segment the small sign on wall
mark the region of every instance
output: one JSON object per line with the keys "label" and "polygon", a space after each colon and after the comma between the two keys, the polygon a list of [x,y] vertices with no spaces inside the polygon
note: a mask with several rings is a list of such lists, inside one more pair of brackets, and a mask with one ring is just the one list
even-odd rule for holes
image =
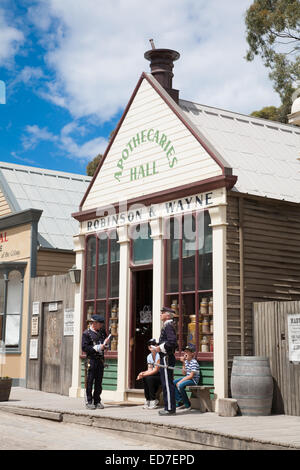
{"label": "small sign on wall", "polygon": [[39,315],[40,313],[40,302],[33,302],[32,305],[32,315]]}
{"label": "small sign on wall", "polygon": [[292,314],[288,315],[288,329],[289,349],[289,361],[297,363],[300,363],[300,314]]}
{"label": "small sign on wall", "polygon": [[56,302],[51,302],[53,303],[49,303],[49,312],[56,312],[58,309],[58,303]]}
{"label": "small sign on wall", "polygon": [[32,316],[31,323],[31,336],[38,336],[39,332],[39,317],[37,316],[33,317]]}
{"label": "small sign on wall", "polygon": [[65,308],[64,311],[64,336],[73,336],[74,334],[74,309],[72,308]]}
{"label": "small sign on wall", "polygon": [[29,355],[29,359],[37,359],[38,357],[38,339],[32,339],[30,340]]}

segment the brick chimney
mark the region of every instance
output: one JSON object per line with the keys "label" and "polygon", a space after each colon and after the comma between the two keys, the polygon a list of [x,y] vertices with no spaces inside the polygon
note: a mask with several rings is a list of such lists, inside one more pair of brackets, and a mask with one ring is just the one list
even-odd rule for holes
{"label": "brick chimney", "polygon": [[176,51],[168,49],[156,49],[153,43],[153,40],[150,40],[151,45],[152,49],[144,53],[144,57],[150,61],[150,65],[151,73],[161,85],[178,104],[179,98],[179,90],[173,89],[172,86],[172,80],[174,75],[172,72],[174,65],[174,61],[179,60],[180,54]]}

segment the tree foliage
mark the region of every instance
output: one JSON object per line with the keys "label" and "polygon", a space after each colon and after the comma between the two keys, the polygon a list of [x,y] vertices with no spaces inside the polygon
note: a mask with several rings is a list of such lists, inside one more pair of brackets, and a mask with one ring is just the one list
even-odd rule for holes
{"label": "tree foliage", "polygon": [[279,112],[277,107],[273,106],[269,106],[261,109],[262,110],[252,112],[251,115],[252,116],[260,118],[269,119],[269,120],[278,121],[279,119]]}
{"label": "tree foliage", "polygon": [[294,90],[295,81],[300,78],[300,4],[299,0],[255,0],[247,11],[245,18],[247,37],[249,48],[247,52],[246,59],[251,62],[257,54],[262,58],[264,65],[270,69],[270,77],[273,82],[275,91],[279,94],[282,104],[278,112],[281,120],[286,121],[286,115],[290,112],[291,102],[291,96]]}
{"label": "tree foliage", "polygon": [[[99,164],[103,157],[103,155],[102,154],[98,154],[91,162],[89,162],[86,168],[86,173],[88,176],[92,176],[94,175]],[[114,136],[115,130],[115,129],[111,131],[108,140],[108,142],[110,142]]]}
{"label": "tree foliage", "polygon": [[89,176],[93,176],[99,164],[102,159],[103,155],[102,154],[98,154],[93,160],[89,162],[86,168],[86,174]]}

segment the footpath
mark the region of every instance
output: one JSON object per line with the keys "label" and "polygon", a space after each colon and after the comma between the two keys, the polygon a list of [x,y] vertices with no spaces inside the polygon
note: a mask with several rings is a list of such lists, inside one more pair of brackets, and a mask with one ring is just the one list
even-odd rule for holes
{"label": "footpath", "polygon": [[0,410],[27,416],[35,417],[58,421],[64,423],[72,423],[106,429],[124,431],[145,435],[145,440],[152,435],[165,438],[178,440],[203,446],[203,449],[228,450],[300,450],[300,416],[277,415],[253,417],[248,416],[222,417],[210,412],[202,413],[197,410],[187,412],[179,410],[175,416],[162,417],[158,415],[158,410],[144,410],[141,405],[116,403],[104,401],[105,408],[101,410],[89,410],[85,409],[83,398],[72,398],[56,394],[18,387],[13,387],[8,402],[0,402]]}

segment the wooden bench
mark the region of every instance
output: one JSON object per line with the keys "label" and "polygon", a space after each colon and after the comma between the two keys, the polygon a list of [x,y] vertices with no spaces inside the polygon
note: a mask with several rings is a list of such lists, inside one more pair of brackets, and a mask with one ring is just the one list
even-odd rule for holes
{"label": "wooden bench", "polygon": [[213,411],[212,406],[212,401],[210,397],[210,390],[214,389],[214,387],[212,386],[196,385],[192,386],[187,386],[186,389],[187,391],[191,391],[191,395],[190,400],[192,407],[193,408],[198,409],[202,412],[204,412],[209,411],[209,412]]}

